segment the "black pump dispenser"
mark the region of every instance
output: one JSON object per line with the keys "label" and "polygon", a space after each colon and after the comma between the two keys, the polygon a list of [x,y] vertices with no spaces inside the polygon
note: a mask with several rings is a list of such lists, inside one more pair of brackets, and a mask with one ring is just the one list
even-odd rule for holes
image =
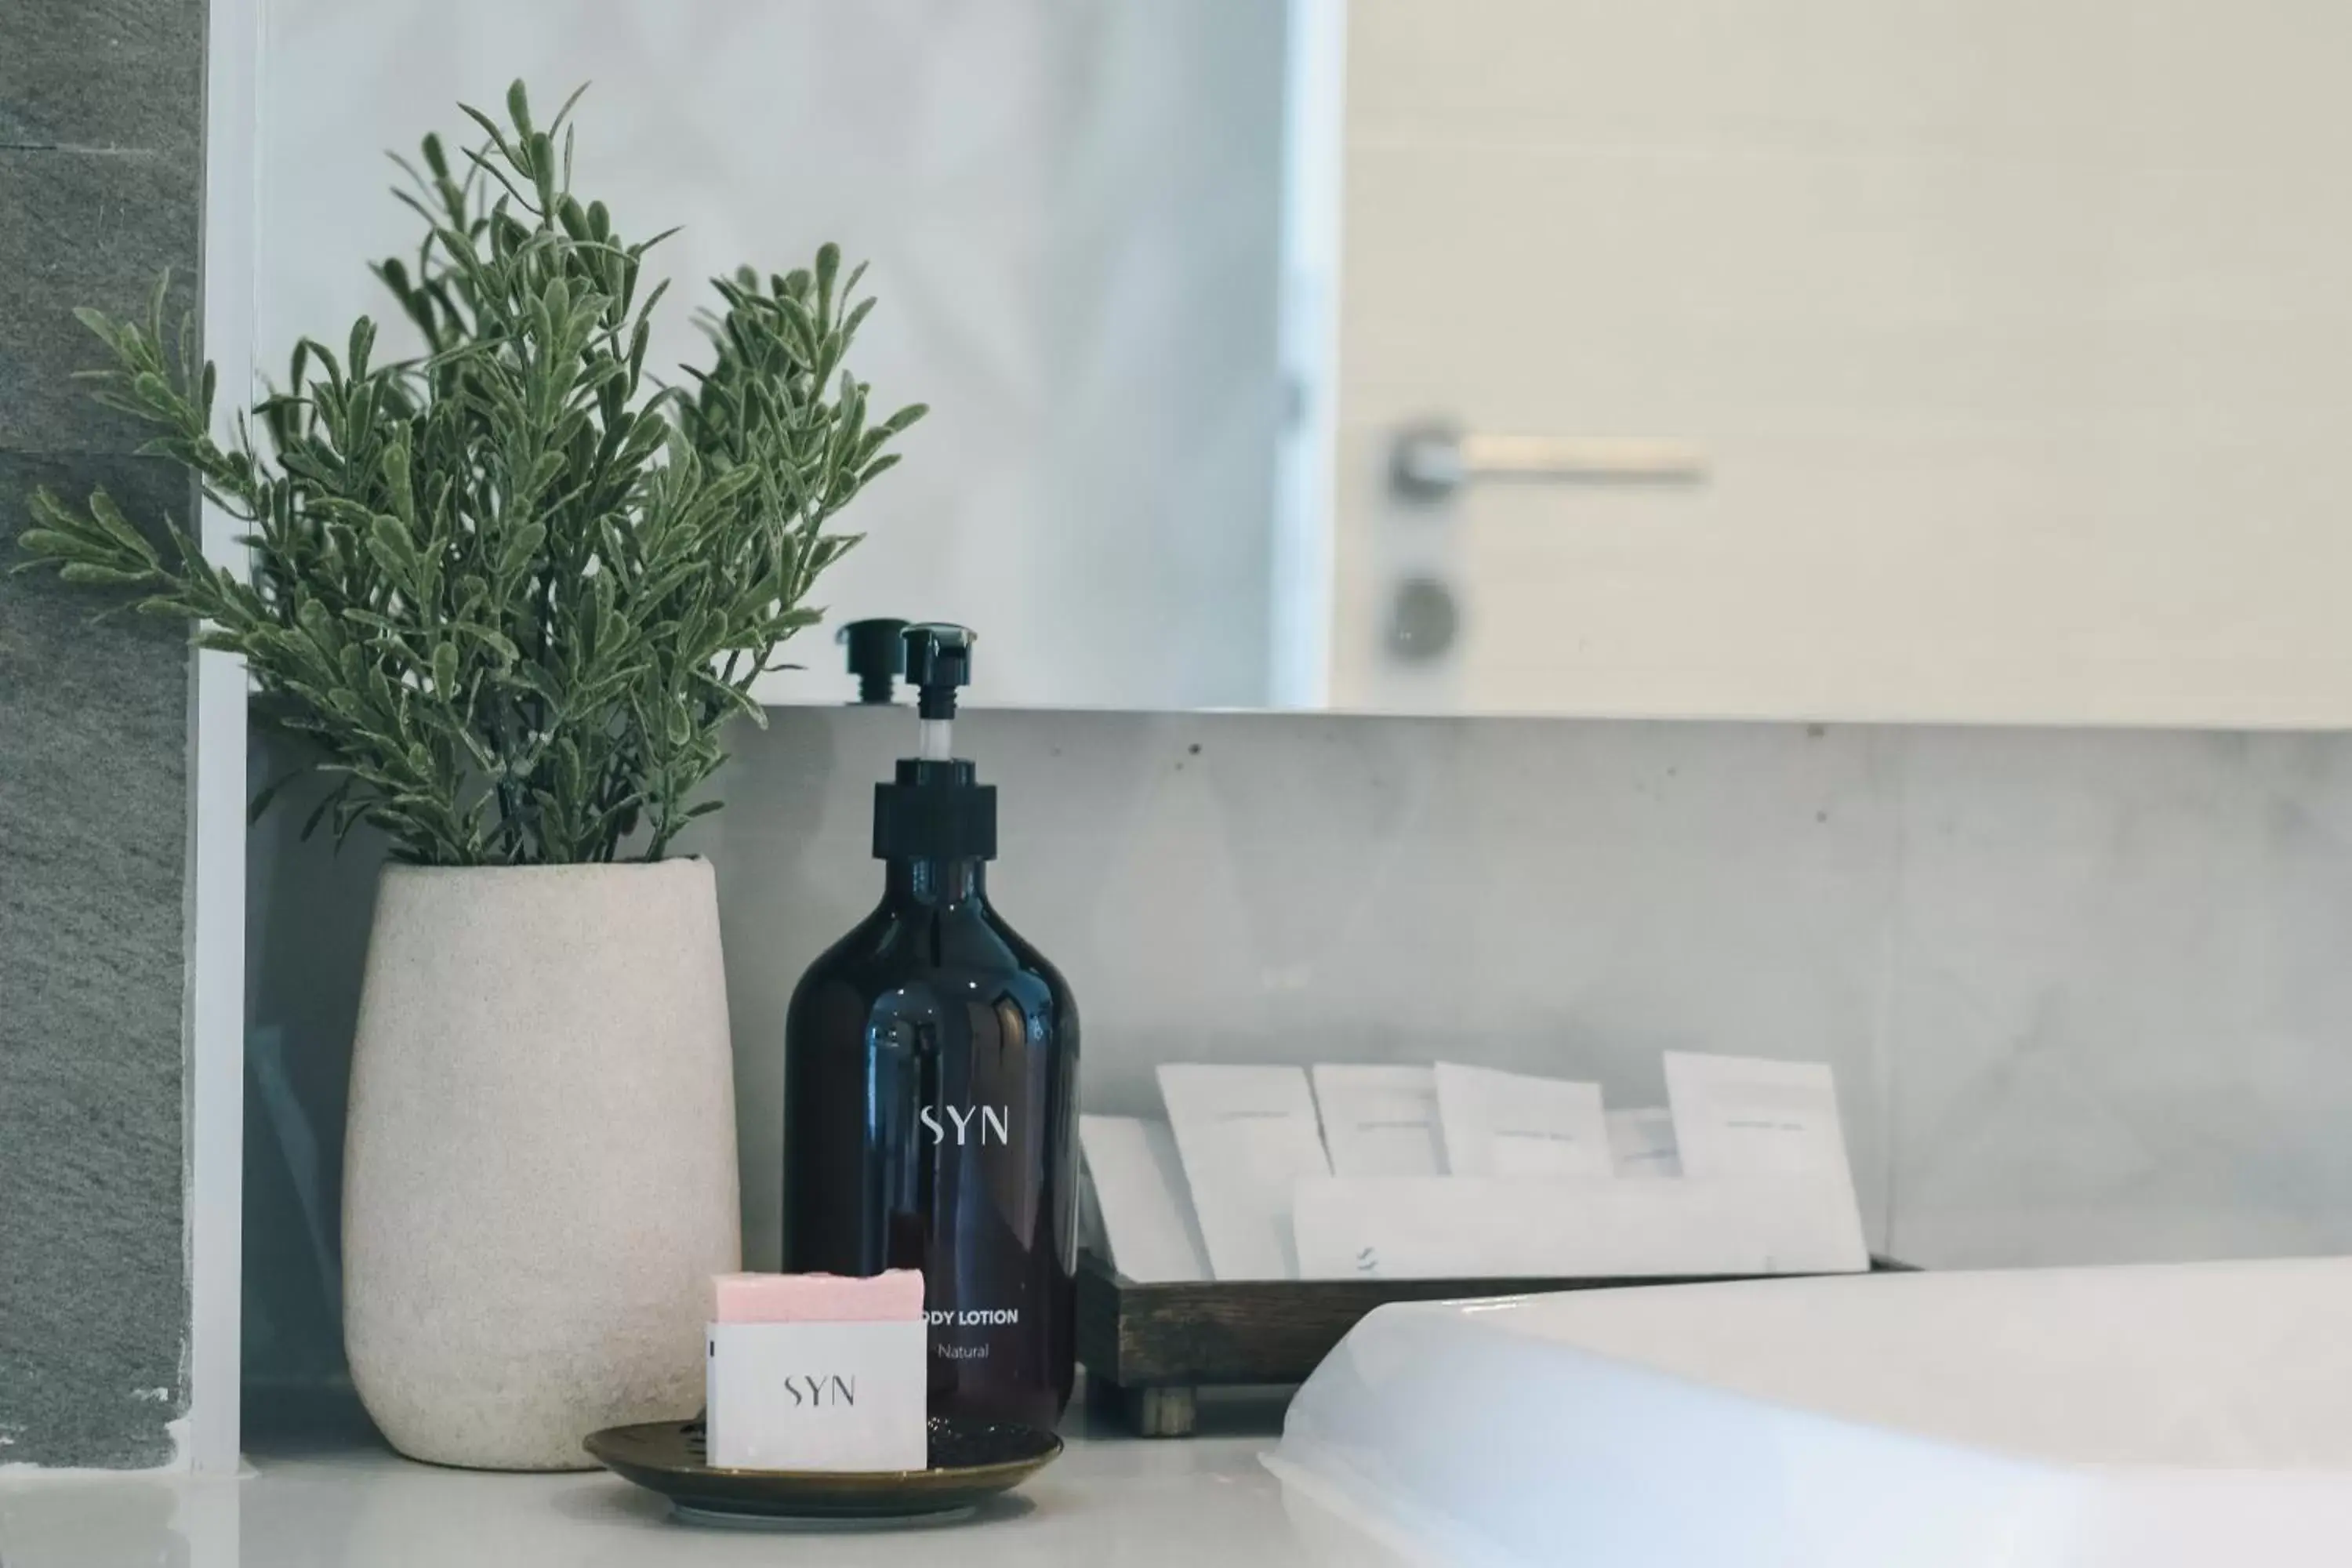
{"label": "black pump dispenser", "polygon": [[786,1024],[784,1268],[866,1276],[888,1268],[919,1268],[925,1276],[931,1413],[1053,1426],[1070,1396],[1074,1366],[1077,1010],[1061,974],[998,916],[986,898],[985,866],[996,854],[995,793],[952,748],[957,690],[971,681],[973,634],[960,626],[919,625],[902,630],[905,676],[918,689],[920,747],[876,788],[873,854],[887,863],[881,904],[807,970],[793,995]]}
{"label": "black pump dispenser", "polygon": [[889,705],[895,701],[895,680],[905,669],[905,645],[903,635],[908,623],[895,618],[870,618],[845,624],[836,635],[836,641],[845,648],[847,671],[857,679],[860,705]]}
{"label": "black pump dispenser", "polygon": [[959,688],[970,683],[972,633],[961,626],[930,624],[903,627],[904,668],[908,682],[919,688],[918,713],[922,721],[922,755],[898,761],[894,782],[877,784],[872,848],[875,858],[891,860],[991,860],[996,857],[995,789],[977,783],[972,763],[952,757],[951,726]]}
{"label": "black pump dispenser", "polygon": [[919,715],[925,721],[951,721],[956,710],[956,689],[971,683],[971,650],[976,636],[968,628],[939,622],[903,627],[904,668],[907,681],[919,689]]}

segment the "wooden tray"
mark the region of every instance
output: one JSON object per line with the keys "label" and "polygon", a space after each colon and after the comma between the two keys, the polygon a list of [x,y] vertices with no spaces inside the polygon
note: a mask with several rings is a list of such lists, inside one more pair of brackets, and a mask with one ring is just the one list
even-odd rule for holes
{"label": "wooden tray", "polygon": [[[1746,1276],[1191,1282],[1148,1284],[1129,1280],[1092,1251],[1083,1251],[1076,1278],[1076,1352],[1097,1397],[1116,1407],[1141,1436],[1188,1436],[1193,1428],[1197,1389],[1213,1386],[1287,1384],[1302,1382],[1357,1321],[1378,1306],[1393,1302],[1583,1289],[1718,1282]],[[1908,1266],[1874,1258],[1873,1271],[1906,1271]]]}

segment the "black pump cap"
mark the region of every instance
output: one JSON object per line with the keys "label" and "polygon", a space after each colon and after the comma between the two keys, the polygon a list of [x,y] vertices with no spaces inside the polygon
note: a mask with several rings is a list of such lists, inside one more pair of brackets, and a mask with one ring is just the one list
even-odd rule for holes
{"label": "black pump cap", "polygon": [[895,679],[904,671],[906,645],[902,635],[908,623],[898,618],[870,618],[846,624],[836,633],[836,641],[846,647],[846,670],[858,679],[860,704],[887,705],[895,701]]}
{"label": "black pump cap", "polygon": [[897,763],[895,781],[876,784],[873,843],[874,858],[895,860],[989,860],[996,856],[996,790],[978,784],[971,761],[902,759]]}
{"label": "black pump cap", "polygon": [[919,712],[924,720],[949,720],[956,711],[956,689],[970,684],[971,678],[971,649],[977,635],[967,627],[945,623],[924,623],[903,627],[905,679],[919,689]]}
{"label": "black pump cap", "polygon": [[[907,759],[898,761],[894,781],[876,785],[873,849],[877,858],[894,860],[987,860],[996,853],[995,789],[977,783],[973,763],[964,759]],[[957,689],[971,682],[973,634],[968,627],[928,622],[902,628],[906,679],[919,689],[919,715],[925,721],[945,721],[954,717]]]}

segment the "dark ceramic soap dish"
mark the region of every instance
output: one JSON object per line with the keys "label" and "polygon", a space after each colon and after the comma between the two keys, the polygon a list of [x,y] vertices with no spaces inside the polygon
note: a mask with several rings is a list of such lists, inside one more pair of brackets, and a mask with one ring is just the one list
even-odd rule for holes
{"label": "dark ceramic soap dish", "polygon": [[969,1514],[983,1500],[1020,1484],[1060,1455],[1063,1441],[1052,1432],[1016,1424],[934,1416],[929,1420],[929,1467],[921,1471],[843,1472],[775,1471],[716,1468],[708,1463],[702,1422],[661,1422],[612,1427],[591,1435],[583,1445],[592,1456],[620,1477],[668,1497],[677,1516],[685,1521],[734,1526],[940,1521]]}

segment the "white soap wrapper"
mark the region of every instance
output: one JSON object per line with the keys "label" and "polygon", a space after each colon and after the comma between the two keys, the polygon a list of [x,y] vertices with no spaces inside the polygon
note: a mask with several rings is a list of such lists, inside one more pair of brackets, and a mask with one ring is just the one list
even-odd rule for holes
{"label": "white soap wrapper", "polygon": [[1854,1254],[1866,1257],[1866,1247],[1842,1124],[1833,1075],[1829,1065],[1666,1051],[1663,1061],[1681,1167],[1685,1176],[1731,1180],[1791,1173],[1812,1176],[1841,1196],[1843,1236]]}
{"label": "white soap wrapper", "polygon": [[1605,1119],[1612,1163],[1618,1177],[1674,1177],[1683,1175],[1671,1110],[1664,1106],[1607,1110]]}
{"label": "white soap wrapper", "polygon": [[1330,1170],[1338,1175],[1390,1176],[1444,1174],[1447,1170],[1439,1126],[1435,1076],[1430,1067],[1318,1064],[1309,1069]]}
{"label": "white soap wrapper", "polygon": [[[1543,1078],[1441,1062],[1433,1072],[1448,1169],[1457,1175],[1512,1177],[1608,1176],[1614,1173],[1601,1089],[1595,1084]],[[1339,1168],[1335,1156],[1335,1173],[1352,1173]]]}
{"label": "white soap wrapper", "polygon": [[712,1466],[746,1469],[847,1472],[923,1470],[928,1467],[928,1327],[923,1321],[709,1324],[707,1345],[707,1453]]}
{"label": "white soap wrapper", "polygon": [[1832,1071],[1824,1062],[1794,1062],[1669,1051],[1662,1058],[1683,1171],[1691,1175],[1727,1176],[1785,1171],[1849,1171]]}
{"label": "white soap wrapper", "polygon": [[1625,1181],[1613,1177],[1304,1178],[1298,1183],[1293,1210],[1302,1279],[1618,1278],[1857,1272],[1869,1267],[1842,1193],[1814,1173],[1785,1173],[1744,1178]]}
{"label": "white soap wrapper", "polygon": [[1108,1258],[1123,1276],[1144,1284],[1204,1280],[1211,1278],[1208,1256],[1192,1211],[1180,1157],[1171,1126],[1162,1121],[1083,1114],[1078,1121],[1081,1150]]}
{"label": "white soap wrapper", "polygon": [[1329,1170],[1307,1074],[1301,1068],[1169,1064],[1158,1067],[1157,1075],[1208,1258],[1216,1279],[1280,1279],[1298,1277],[1290,1210],[1293,1183],[1302,1175],[1327,1174]]}

